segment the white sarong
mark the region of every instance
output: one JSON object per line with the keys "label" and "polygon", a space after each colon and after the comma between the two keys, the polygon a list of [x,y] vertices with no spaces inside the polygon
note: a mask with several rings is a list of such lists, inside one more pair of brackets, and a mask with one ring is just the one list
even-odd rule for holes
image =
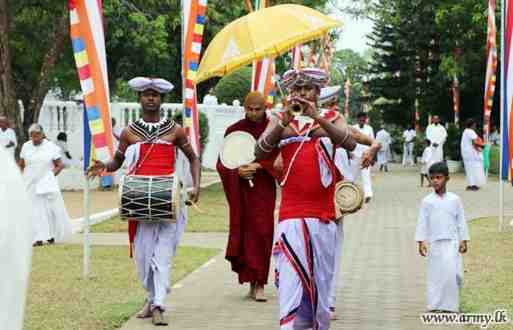
{"label": "white sarong", "polygon": [[458,250],[459,246],[459,240],[454,240],[445,239],[435,241],[430,244],[428,251],[428,262],[427,285],[427,308],[429,311],[434,310],[439,310],[455,312],[459,312],[459,290],[462,285],[463,277],[463,269],[462,258]]}
{"label": "white sarong", "polygon": [[480,187],[486,185],[486,177],[484,173],[484,168],[482,160],[470,160],[464,159],[464,163],[466,179],[469,186],[476,186]]}
{"label": "white sarong", "polygon": [[273,253],[275,264],[275,281],[278,291],[280,310],[280,330],[312,329],[317,330],[324,330],[329,329],[330,318],[329,303],[329,290],[334,272],[334,256],[336,236],[336,226],[334,222],[324,223],[314,217],[304,219],[292,219],[282,220],[278,225]]}
{"label": "white sarong", "polygon": [[336,239],[335,262],[335,270],[333,278],[330,287],[329,304],[331,312],[335,311],[336,305],[336,301],[337,289],[339,285],[339,278],[342,253],[344,236],[343,219],[344,218],[340,218],[339,222],[337,225]]}
{"label": "white sarong", "polygon": [[164,310],[165,306],[166,297],[170,290],[170,277],[172,269],[172,259],[176,253],[177,247],[186,225],[186,219],[184,213],[180,212],[176,223],[170,223],[164,222],[155,224],[143,223],[138,223],[134,244],[134,255],[139,277],[148,294],[147,298],[151,305],[152,309],[158,307]]}

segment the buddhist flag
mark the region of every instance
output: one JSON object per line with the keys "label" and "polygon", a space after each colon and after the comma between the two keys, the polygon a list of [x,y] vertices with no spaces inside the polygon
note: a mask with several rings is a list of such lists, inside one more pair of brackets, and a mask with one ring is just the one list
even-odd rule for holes
{"label": "buddhist flag", "polygon": [[84,105],[89,128],[96,155],[99,160],[106,161],[113,156],[112,137],[112,131],[106,56],[103,23],[102,0],[69,0],[70,20],[70,33],[77,70],[84,99]]}
{"label": "buddhist flag", "polygon": [[497,58],[497,47],[496,36],[497,32],[495,20],[496,0],[489,0],[488,9],[488,23],[487,46],[487,51],[488,55],[486,72],[484,102],[484,124],[483,122],[484,138],[487,143],[490,130],[490,121],[494,95],[496,86]]}
{"label": "buddhist flag", "polygon": [[512,48],[513,34],[513,0],[505,0],[503,3],[504,17],[503,15],[504,32],[502,52],[503,59],[502,63],[503,67],[502,82],[502,114],[501,118],[502,150],[502,176],[504,180],[511,180],[513,172],[513,162],[512,158],[513,154],[513,143],[511,143],[510,139],[513,134],[512,130],[513,126],[511,112],[513,104],[513,52]]}
{"label": "buddhist flag", "polygon": [[84,142],[83,145],[84,149],[83,150],[83,169],[85,173],[89,167],[95,158],[96,159],[95,155],[95,151],[94,147],[92,143],[91,134],[89,126],[89,121],[87,115],[87,111],[83,111],[83,138]]}
{"label": "buddhist flag", "polygon": [[[264,58],[264,59],[253,62],[253,71],[252,78],[251,91],[258,91],[263,95],[266,100],[266,104],[267,108],[272,108],[274,101],[274,95],[273,91],[275,82],[273,77],[275,72],[274,58]],[[254,10],[259,10],[265,8],[267,4],[265,0],[255,0],[254,5]]]}
{"label": "buddhist flag", "polygon": [[203,34],[207,9],[207,0],[182,0],[182,55],[183,99],[184,104],[183,121],[184,127],[189,138],[192,147],[198,157],[200,156],[200,137],[196,87],[193,81],[196,75],[202,47]]}

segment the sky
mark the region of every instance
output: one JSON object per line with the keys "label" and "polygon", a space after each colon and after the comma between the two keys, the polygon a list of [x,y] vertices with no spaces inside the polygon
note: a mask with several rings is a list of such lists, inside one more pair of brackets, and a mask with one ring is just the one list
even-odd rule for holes
{"label": "sky", "polygon": [[[365,19],[354,19],[351,15],[345,14],[339,11],[333,10],[333,13],[329,15],[343,21],[343,31],[336,45],[337,49],[349,48],[362,54],[365,50],[369,48],[366,44],[367,40],[365,36],[372,31],[372,21]],[[336,0],[339,6],[345,4],[347,0]]]}

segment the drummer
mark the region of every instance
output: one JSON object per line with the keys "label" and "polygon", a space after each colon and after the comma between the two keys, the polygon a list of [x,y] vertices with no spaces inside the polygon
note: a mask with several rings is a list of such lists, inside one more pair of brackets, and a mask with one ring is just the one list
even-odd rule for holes
{"label": "drummer", "polygon": [[321,137],[328,137],[335,146],[353,150],[357,142],[372,146],[365,152],[361,165],[365,167],[370,164],[380,146],[348,125],[342,115],[332,110],[318,110],[317,103],[321,88],[326,86],[328,75],[325,71],[315,68],[305,68],[297,70],[290,70],[284,74],[282,84],[290,92],[285,112],[272,119],[257,143],[255,154],[258,160],[273,158],[279,151],[283,160],[283,177],[281,181],[282,191],[279,220],[273,252],[275,259],[275,272],[280,308],[280,329],[328,329],[330,321],[329,288],[334,272],[336,234],[334,196],[334,189],[336,177],[331,150],[322,144]]}
{"label": "drummer", "polygon": [[[184,129],[172,120],[160,118],[160,108],[164,94],[169,92],[174,88],[171,83],[163,79],[157,79],[138,77],[129,81],[129,86],[137,92],[142,109],[142,117],[125,128],[121,133],[118,149],[114,155],[114,159],[107,163],[96,161],[89,170],[89,176],[97,176],[104,172],[113,172],[119,169],[127,157],[131,174],[150,176],[165,176],[175,174],[176,146],[184,153],[189,161],[193,184],[190,200],[194,203],[198,201],[199,187],[200,163],[188,140]],[[147,293],[147,298],[141,311],[136,315],[140,318],[152,318],[153,325],[168,325],[163,315],[165,308],[166,297],[170,287],[169,282],[172,262],[172,258],[175,254],[178,243],[185,226],[185,212],[180,212],[177,216],[176,222],[145,223],[129,222],[129,234],[130,246],[134,248],[136,265],[141,282]]]}
{"label": "drummer", "polygon": [[[335,321],[337,318],[336,311],[336,299],[337,289],[339,282],[340,267],[341,263],[344,236],[343,215],[334,220],[337,226],[335,248],[334,275],[330,287],[329,299],[330,319]],[[337,148],[335,152],[334,162],[338,170],[341,175],[340,179],[346,181],[351,182],[353,181],[348,150],[341,148]],[[319,104],[324,108],[338,112],[339,94],[342,86],[331,86],[321,89]]]}
{"label": "drummer", "polygon": [[[267,300],[264,294],[264,285],[267,284],[273,240],[274,224],[274,214],[276,194],[275,181],[272,175],[269,162],[256,162],[233,169],[226,168],[219,158],[217,165],[217,170],[220,175],[230,211],[230,224],[229,237],[226,252],[226,258],[231,264],[232,270],[238,274],[239,284],[249,283],[250,287],[248,297],[253,300],[263,302]],[[265,129],[269,121],[266,115],[265,100],[264,96],[258,92],[251,92],[246,97],[244,102],[245,118],[227,128],[225,136],[239,132],[247,132],[257,140]],[[249,180],[254,181],[254,186],[250,187]]]}

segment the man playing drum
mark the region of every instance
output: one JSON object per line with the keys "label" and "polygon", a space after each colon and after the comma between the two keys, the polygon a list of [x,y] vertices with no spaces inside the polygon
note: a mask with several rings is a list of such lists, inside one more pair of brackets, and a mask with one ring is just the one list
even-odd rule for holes
{"label": "man playing drum", "polygon": [[330,138],[334,146],[353,150],[356,146],[356,142],[372,145],[362,156],[362,166],[366,167],[371,163],[379,147],[364,135],[347,125],[344,118],[338,112],[327,110],[318,111],[317,105],[320,89],[326,85],[329,76],[325,71],[315,68],[306,68],[299,70],[290,70],[284,74],[282,83],[290,92],[285,112],[273,118],[259,140],[255,149],[255,157],[259,160],[274,156],[280,151],[283,161],[282,195],[278,225],[273,252],[276,268],[275,273],[280,305],[280,329],[328,329],[330,321],[329,290],[334,271],[336,233],[334,195],[334,189],[337,178],[332,156],[329,151],[321,142],[322,137]]}
{"label": "man playing drum", "polygon": [[[160,119],[160,110],[163,94],[167,93],[173,89],[173,85],[164,79],[152,79],[139,77],[129,81],[129,86],[138,92],[143,116],[123,130],[120,137],[118,149],[115,154],[114,159],[106,164],[96,161],[89,171],[90,176],[96,176],[105,171],[113,172],[119,169],[126,158],[129,162],[130,174],[149,176],[172,176],[175,172],[176,148],[180,149],[189,160],[193,184],[190,200],[194,203],[198,201],[199,189],[200,163],[189,142],[183,128],[172,120],[166,119]],[[129,221],[129,236],[131,248],[133,244],[139,277],[148,295],[143,308],[137,316],[141,318],[151,317],[154,325],[167,325],[163,313],[167,294],[170,288],[169,281],[171,269],[171,260],[175,253],[180,237],[183,232],[186,220],[184,212],[178,212],[176,216],[176,222],[154,222],[150,223]]]}
{"label": "man playing drum", "polygon": [[[266,162],[253,162],[235,169],[230,169],[224,166],[221,157],[217,164],[217,170],[220,175],[230,210],[230,227],[229,238],[226,253],[226,258],[231,264],[232,270],[238,274],[239,284],[250,283],[250,290],[249,297],[257,301],[266,301],[264,294],[264,285],[267,284],[273,240],[274,224],[274,214],[276,194],[275,180],[271,174],[270,164]],[[264,96],[258,92],[252,92],[247,95],[244,102],[245,118],[228,127],[224,135],[227,136],[234,132],[246,132],[258,139],[265,129],[269,120],[266,115],[265,100]],[[253,188],[249,183],[249,179],[254,182]],[[242,149],[232,151],[241,153]]]}

